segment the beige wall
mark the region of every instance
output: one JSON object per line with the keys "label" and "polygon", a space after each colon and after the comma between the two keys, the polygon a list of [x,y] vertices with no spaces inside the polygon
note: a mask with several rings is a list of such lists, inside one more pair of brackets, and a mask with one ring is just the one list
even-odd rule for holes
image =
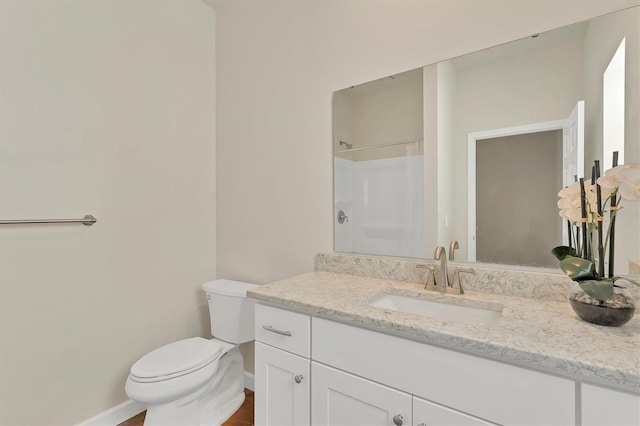
{"label": "beige wall", "polygon": [[[315,253],[333,251],[332,95],[334,91],[426,65],[638,4],[639,0],[539,0],[531,1],[405,0],[399,1],[371,0],[206,0],[216,7],[217,25],[217,207],[217,271],[219,277],[265,283],[313,270]],[[463,200],[452,209],[462,209],[467,202]],[[430,113],[430,105],[425,104],[425,117]],[[464,184],[467,175],[457,170]],[[425,128],[425,145],[427,136],[434,136]],[[252,371],[252,363],[244,363]]]}
{"label": "beige wall", "polygon": [[218,188],[217,266],[219,276],[263,283],[313,270],[315,253],[333,251],[332,141],[332,91],[422,66],[637,4],[639,0],[565,0],[512,1],[422,0],[385,1],[371,0],[244,0],[215,0],[217,16],[218,104],[217,162]]}
{"label": "beige wall", "polygon": [[96,225],[0,227],[0,424],[74,424],[125,400],[124,383],[131,364],[147,351],[176,339],[209,333],[207,309],[199,285],[215,277],[215,60],[214,11],[198,0],[1,0],[0,11],[0,219],[97,216]]}

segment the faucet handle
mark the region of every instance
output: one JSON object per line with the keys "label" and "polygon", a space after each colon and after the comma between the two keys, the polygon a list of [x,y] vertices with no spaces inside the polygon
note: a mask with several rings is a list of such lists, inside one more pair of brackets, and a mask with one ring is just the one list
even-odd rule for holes
{"label": "faucet handle", "polygon": [[456,278],[457,276],[460,294],[464,294],[463,286],[462,283],[460,275],[462,273],[468,273],[474,275],[475,275],[475,270],[471,269],[460,268],[456,268],[454,271],[453,278],[451,284],[452,288],[455,283]]}
{"label": "faucet handle", "polygon": [[433,281],[433,285],[435,286],[436,285],[435,280],[435,266],[432,264],[419,264],[415,266],[418,269],[427,269],[427,277],[426,277],[424,289],[427,289],[431,281]]}

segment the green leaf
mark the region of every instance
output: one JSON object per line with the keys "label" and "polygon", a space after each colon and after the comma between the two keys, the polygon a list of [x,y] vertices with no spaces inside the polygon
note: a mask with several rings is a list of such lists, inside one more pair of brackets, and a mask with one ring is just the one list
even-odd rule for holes
{"label": "green leaf", "polygon": [[611,280],[585,280],[579,282],[580,287],[589,295],[595,299],[602,301],[605,301],[609,299],[613,296],[614,289],[613,288],[614,286]]}
{"label": "green leaf", "polygon": [[551,252],[558,260],[562,260],[564,259],[568,256],[572,256],[576,257],[578,255],[577,254],[574,248],[566,246],[557,246],[551,250]]}
{"label": "green leaf", "polygon": [[591,261],[577,257],[571,256],[566,256],[560,263],[560,267],[572,280],[577,281],[597,279],[595,265]]}

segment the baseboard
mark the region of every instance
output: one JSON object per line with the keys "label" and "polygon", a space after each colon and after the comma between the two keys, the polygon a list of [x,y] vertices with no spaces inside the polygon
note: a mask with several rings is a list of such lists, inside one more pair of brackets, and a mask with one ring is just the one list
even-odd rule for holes
{"label": "baseboard", "polygon": [[131,400],[128,400],[116,406],[102,412],[77,424],[77,426],[115,426],[131,418],[145,410],[147,407]]}
{"label": "baseboard", "polygon": [[255,392],[255,378],[254,374],[246,371],[244,373],[244,377],[245,387],[253,392]]}

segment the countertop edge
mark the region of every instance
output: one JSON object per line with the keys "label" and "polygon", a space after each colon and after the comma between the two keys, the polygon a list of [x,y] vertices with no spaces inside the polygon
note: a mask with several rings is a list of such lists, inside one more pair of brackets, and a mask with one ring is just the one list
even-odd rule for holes
{"label": "countertop edge", "polygon": [[[301,302],[285,296],[266,294],[262,286],[248,291],[247,295],[261,302],[302,313],[394,336],[403,338],[501,362],[569,378],[580,382],[584,381],[618,389],[640,395],[640,373],[636,371],[627,371],[603,365],[595,365],[575,359],[570,359],[496,343],[487,338],[473,338],[432,328],[428,329],[415,327],[397,322],[378,318],[374,321],[353,311],[336,309],[315,304]],[[271,287],[290,280],[283,280],[267,285]],[[316,273],[309,273],[302,276],[312,276]]]}

